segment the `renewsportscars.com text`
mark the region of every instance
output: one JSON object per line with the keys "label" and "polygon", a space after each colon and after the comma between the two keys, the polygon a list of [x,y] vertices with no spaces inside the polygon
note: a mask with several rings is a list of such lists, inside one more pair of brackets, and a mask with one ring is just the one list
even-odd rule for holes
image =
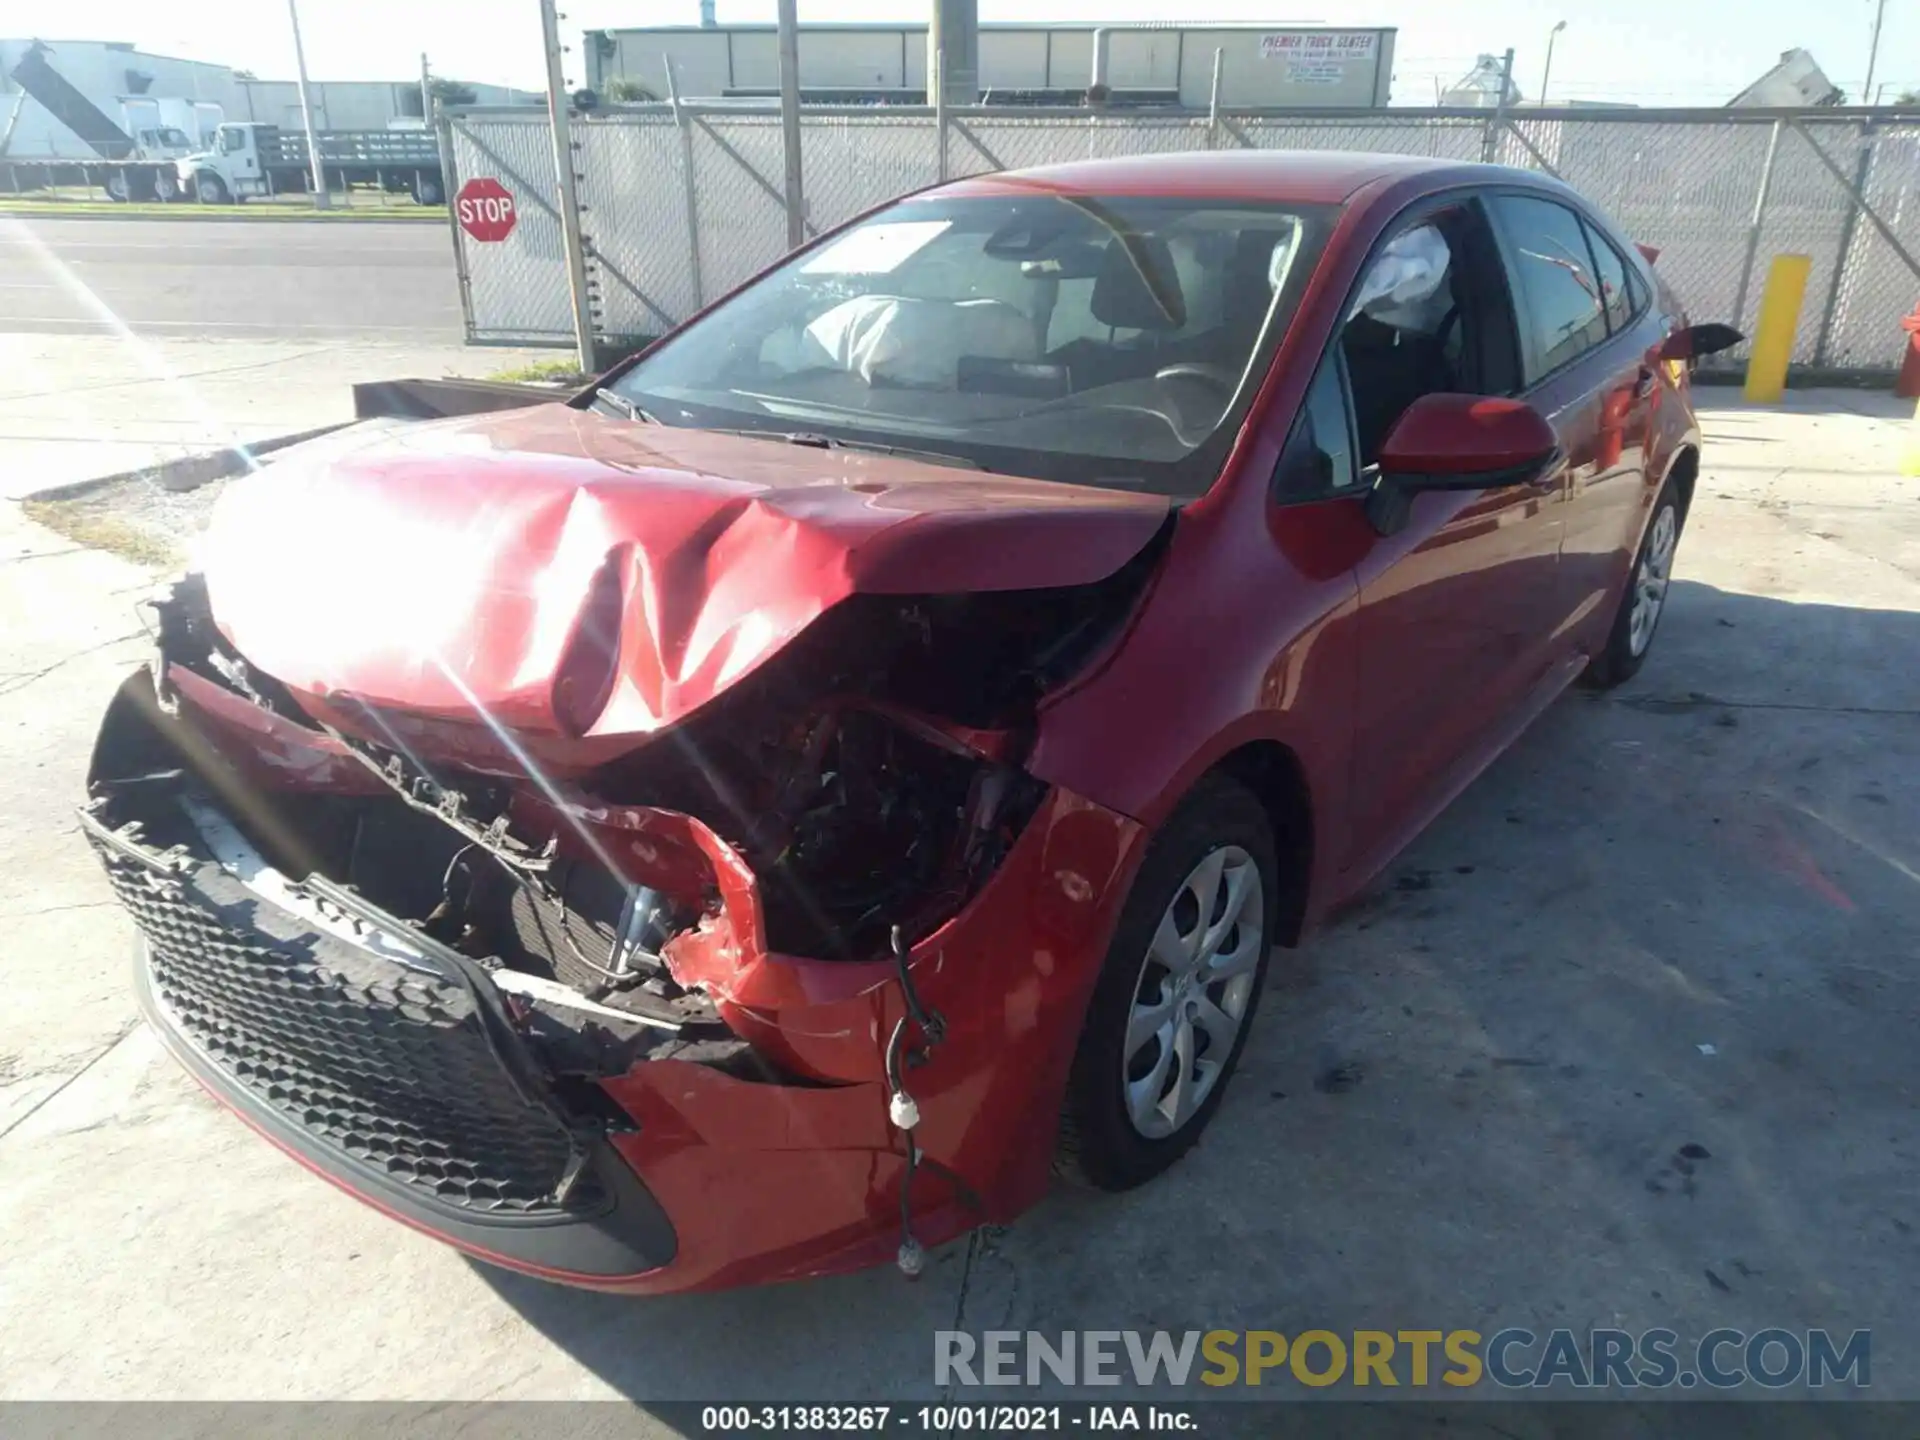
{"label": "renewsportscars.com text", "polygon": [[1665,1327],[1636,1333],[1615,1329],[1533,1331],[1510,1327],[1485,1335],[1475,1330],[1232,1331],[937,1331],[933,1342],[935,1386],[1241,1386],[1472,1387],[1490,1384],[1509,1389],[1714,1389],[1849,1386],[1863,1389],[1871,1384],[1871,1332],[1769,1328],[1751,1332],[1717,1328],[1690,1342]]}

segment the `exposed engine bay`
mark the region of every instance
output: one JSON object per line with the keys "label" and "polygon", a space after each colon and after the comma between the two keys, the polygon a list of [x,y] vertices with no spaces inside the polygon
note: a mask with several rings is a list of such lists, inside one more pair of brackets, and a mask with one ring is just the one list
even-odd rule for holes
{"label": "exposed engine bay", "polygon": [[[462,765],[457,744],[433,752],[401,740],[392,715],[339,694],[309,696],[253,668],[225,639],[196,576],[155,604],[159,649],[149,690],[123,692],[100,735],[91,783],[90,819],[132,843],[210,864],[321,926],[363,902],[359,942],[439,945],[487,970],[552,1073],[572,1083],[623,1072],[639,1059],[673,1053],[758,1081],[820,1083],[776,1066],[721,1022],[712,956],[769,953],[826,961],[882,961],[950,920],[996,871],[1048,789],[1022,769],[1043,696],[1085,667],[1124,627],[1169,535],[1172,524],[1122,570],[1091,586],[940,596],[851,596],[781,651],[692,716],[577,774],[505,776]],[[381,935],[384,916],[407,933]]]}

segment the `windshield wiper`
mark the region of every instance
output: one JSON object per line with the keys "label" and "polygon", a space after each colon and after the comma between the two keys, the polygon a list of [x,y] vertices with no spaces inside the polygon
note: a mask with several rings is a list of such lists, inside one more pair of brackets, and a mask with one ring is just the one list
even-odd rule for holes
{"label": "windshield wiper", "polygon": [[656,418],[625,396],[605,386],[594,389],[592,397],[594,401],[604,401],[626,418],[636,422],[658,424]]}
{"label": "windshield wiper", "polygon": [[750,428],[716,429],[709,432],[779,442],[797,446],[822,449],[844,449],[916,459],[984,472],[989,468],[969,457],[948,452],[892,445],[886,443],[838,438],[816,432],[763,430]]}

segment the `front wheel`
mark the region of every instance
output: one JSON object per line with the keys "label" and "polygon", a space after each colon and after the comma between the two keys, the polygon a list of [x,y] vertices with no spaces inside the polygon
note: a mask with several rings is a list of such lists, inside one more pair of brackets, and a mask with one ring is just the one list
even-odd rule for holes
{"label": "front wheel", "polygon": [[1218,1108],[1247,1038],[1278,922],[1279,885],[1274,837],[1264,809],[1249,791],[1224,777],[1212,777],[1198,785],[1152,841],[1125,905],[1091,1001],[1071,1071],[1059,1140],[1060,1169],[1106,1191],[1130,1189],[1164,1171],[1192,1147]]}
{"label": "front wheel", "polygon": [[1670,479],[1659,495],[1617,609],[1605,648],[1590,663],[1583,679],[1593,688],[1608,689],[1623,683],[1637,673],[1650,650],[1657,627],[1666,606],[1674,558],[1683,522],[1676,488]]}
{"label": "front wheel", "polygon": [[174,173],[163,170],[155,173],[153,180],[154,199],[163,203],[171,203],[180,197],[180,188]]}
{"label": "front wheel", "polygon": [[108,173],[105,179],[103,188],[110,199],[117,203],[128,203],[132,197],[128,173],[124,170],[116,170]]}
{"label": "front wheel", "polygon": [[212,205],[227,203],[229,197],[225,184],[215,175],[203,174],[196,177],[194,184],[195,195],[199,203]]}

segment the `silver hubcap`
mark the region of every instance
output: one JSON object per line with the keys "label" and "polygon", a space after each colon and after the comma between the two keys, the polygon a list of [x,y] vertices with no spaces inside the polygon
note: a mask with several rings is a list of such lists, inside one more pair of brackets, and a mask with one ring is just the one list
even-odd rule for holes
{"label": "silver hubcap", "polygon": [[1656,517],[1634,578],[1634,592],[1629,621],[1629,642],[1631,653],[1636,657],[1643,654],[1651,640],[1665,599],[1677,537],[1677,517],[1673,506],[1667,504]]}
{"label": "silver hubcap", "polygon": [[1259,868],[1252,856],[1237,846],[1226,846],[1209,853],[1188,875],[1162,917],[1139,974],[1123,1047],[1122,1076],[1130,1121],[1140,1134],[1152,1140],[1170,1135],[1188,1123],[1218,1082],[1247,1016],[1264,943],[1264,893]]}

